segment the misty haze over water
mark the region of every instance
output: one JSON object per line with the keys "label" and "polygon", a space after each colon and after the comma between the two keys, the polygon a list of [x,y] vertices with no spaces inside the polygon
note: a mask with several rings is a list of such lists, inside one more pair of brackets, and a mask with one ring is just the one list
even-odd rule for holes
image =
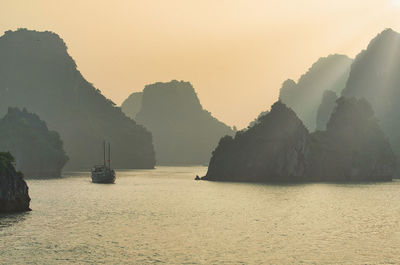
{"label": "misty haze over water", "polygon": [[400,264],[400,79],[400,0],[311,1],[241,0],[98,1],[2,0],[0,31],[0,264],[280,264]]}
{"label": "misty haze over water", "polygon": [[4,243],[0,249],[1,264],[104,264],[138,264],[151,263],[186,264],[399,264],[400,260],[398,253],[400,209],[399,181],[385,183],[355,184],[327,184],[271,185],[235,183],[193,182],[193,175],[204,175],[207,167],[160,167],[154,170],[119,171],[117,185],[97,185],[89,182],[89,173],[65,173],[63,179],[49,180],[28,180],[34,211],[25,214],[7,215],[0,218],[0,237]]}

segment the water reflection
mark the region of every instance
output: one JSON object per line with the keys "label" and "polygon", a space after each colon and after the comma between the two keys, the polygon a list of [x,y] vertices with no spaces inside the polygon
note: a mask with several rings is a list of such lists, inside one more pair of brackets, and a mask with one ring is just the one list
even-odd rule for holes
{"label": "water reflection", "polygon": [[0,214],[0,231],[4,228],[6,228],[14,225],[21,222],[24,222],[28,216],[29,216],[30,212],[25,212],[21,213],[4,214]]}

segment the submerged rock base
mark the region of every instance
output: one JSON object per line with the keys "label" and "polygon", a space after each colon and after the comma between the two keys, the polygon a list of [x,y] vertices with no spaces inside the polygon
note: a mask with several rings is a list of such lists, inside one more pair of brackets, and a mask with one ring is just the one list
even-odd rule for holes
{"label": "submerged rock base", "polygon": [[12,157],[10,153],[0,153],[0,213],[22,212],[32,210],[29,208],[30,202],[30,198],[28,192],[28,187],[26,183],[23,178],[23,174],[16,171],[13,165],[14,158]]}

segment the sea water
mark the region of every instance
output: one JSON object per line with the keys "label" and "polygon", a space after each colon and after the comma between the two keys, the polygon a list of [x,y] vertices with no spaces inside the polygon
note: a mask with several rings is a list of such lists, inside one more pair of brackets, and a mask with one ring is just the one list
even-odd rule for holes
{"label": "sea water", "polygon": [[159,167],[154,170],[117,171],[117,184],[92,184],[88,172],[65,173],[61,179],[47,180],[28,180],[32,212],[0,216],[0,264],[150,264],[154,263],[169,264],[400,264],[400,182],[356,184],[314,184],[280,185],[233,183],[194,181],[196,175],[205,175],[206,167]]}

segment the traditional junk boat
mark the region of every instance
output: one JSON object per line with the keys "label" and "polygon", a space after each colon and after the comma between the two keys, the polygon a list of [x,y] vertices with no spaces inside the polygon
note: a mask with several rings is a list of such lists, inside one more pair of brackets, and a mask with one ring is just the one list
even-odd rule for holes
{"label": "traditional junk boat", "polygon": [[92,182],[95,183],[115,183],[116,178],[115,173],[115,171],[111,168],[110,155],[110,145],[108,142],[108,164],[107,166],[106,159],[106,145],[105,140],[103,144],[104,156],[104,164],[95,166],[91,171]]}

